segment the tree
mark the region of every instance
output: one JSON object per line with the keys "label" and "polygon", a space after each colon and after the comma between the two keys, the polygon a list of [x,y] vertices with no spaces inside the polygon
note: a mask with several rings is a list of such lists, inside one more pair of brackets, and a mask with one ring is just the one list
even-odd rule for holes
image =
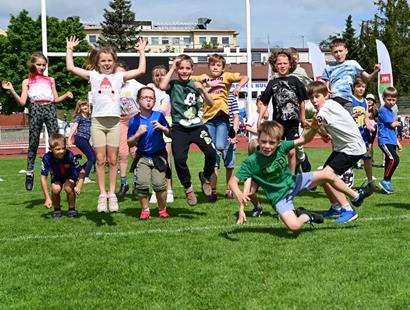
{"label": "tree", "polygon": [[408,2],[405,0],[390,0],[384,1],[378,0],[375,3],[378,8],[379,14],[377,21],[376,26],[380,27],[378,32],[380,40],[384,43],[389,51],[391,59],[395,86],[398,90],[400,95],[409,94],[410,92],[410,60],[408,56],[408,48],[410,44],[410,11]]}
{"label": "tree", "polygon": [[[42,50],[41,33],[41,19],[39,16],[35,21],[30,17],[27,11],[23,10],[16,16],[11,17],[7,32],[7,36],[0,36],[0,66],[1,78],[11,81],[17,92],[21,94],[21,82],[28,76],[27,61],[33,52]],[[61,21],[53,17],[47,17],[48,43],[48,49],[50,52],[65,51],[65,37],[75,35],[82,39],[85,37],[78,17],[73,19]],[[73,92],[75,98],[86,98],[88,90],[88,85],[78,78],[67,72],[65,68],[65,58],[53,57],[49,59],[49,75],[55,78],[58,92],[63,93],[69,90]],[[14,112],[21,111],[24,109],[19,107],[9,93],[1,89],[0,91],[2,103],[2,113],[8,114]],[[70,102],[66,102],[58,103],[57,108],[62,109],[71,109],[74,105],[74,101]],[[78,51],[88,51],[89,47],[88,42],[82,42]],[[84,65],[84,59],[76,59],[76,64],[80,66]]]}
{"label": "tree", "polygon": [[343,33],[342,32],[342,37],[346,43],[347,48],[349,49],[348,58],[348,59],[352,59],[357,60],[359,49],[358,42],[356,38],[355,33],[356,32],[353,26],[353,22],[352,17],[353,16],[349,15],[346,20],[345,29]]}
{"label": "tree", "polygon": [[111,46],[122,52],[135,51],[135,46],[137,42],[139,32],[135,18],[135,13],[131,11],[131,0],[114,0],[109,2],[109,6],[114,10],[110,11],[104,8],[104,15],[105,21],[101,22],[102,28],[102,35],[97,42],[99,46]]}

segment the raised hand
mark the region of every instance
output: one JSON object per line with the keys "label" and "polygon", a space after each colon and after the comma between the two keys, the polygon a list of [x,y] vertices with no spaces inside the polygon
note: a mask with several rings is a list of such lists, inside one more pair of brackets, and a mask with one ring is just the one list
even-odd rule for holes
{"label": "raised hand", "polygon": [[78,38],[74,36],[71,36],[66,38],[66,46],[67,48],[73,50],[78,44],[79,46],[80,41],[79,38]]}

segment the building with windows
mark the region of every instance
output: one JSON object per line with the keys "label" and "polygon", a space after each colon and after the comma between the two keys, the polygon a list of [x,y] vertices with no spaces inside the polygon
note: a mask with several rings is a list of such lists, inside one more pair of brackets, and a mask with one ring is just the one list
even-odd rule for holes
{"label": "building with windows", "polygon": [[[150,51],[154,53],[169,52],[182,53],[186,48],[195,49],[199,49],[204,46],[216,48],[220,48],[227,47],[232,48],[237,47],[237,37],[239,33],[235,30],[231,29],[208,29],[207,25],[212,21],[207,18],[199,18],[197,23],[154,23],[151,21],[138,21],[137,26],[140,30],[140,35],[148,39]],[[102,32],[102,28],[100,23],[86,22],[82,22],[86,38],[91,45],[95,45]]]}

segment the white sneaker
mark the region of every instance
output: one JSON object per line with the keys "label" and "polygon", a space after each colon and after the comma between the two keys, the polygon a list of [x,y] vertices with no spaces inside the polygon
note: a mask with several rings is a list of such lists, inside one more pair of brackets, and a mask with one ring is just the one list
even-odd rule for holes
{"label": "white sneaker", "polygon": [[84,184],[94,183],[96,182],[92,180],[88,177],[85,177],[84,182]]}
{"label": "white sneaker", "polygon": [[98,213],[106,213],[108,212],[107,203],[107,197],[105,196],[100,195],[98,199],[97,210]]}
{"label": "white sneaker", "polygon": [[152,192],[152,195],[151,195],[149,203],[154,203],[152,204],[157,203],[156,193],[154,192]]}
{"label": "white sneaker", "polygon": [[173,203],[174,201],[174,197],[173,192],[172,190],[168,190],[167,192],[167,196],[166,201],[168,203]]}
{"label": "white sneaker", "polygon": [[119,209],[118,200],[115,194],[111,194],[108,199],[108,203],[109,211],[112,212],[118,212]]}

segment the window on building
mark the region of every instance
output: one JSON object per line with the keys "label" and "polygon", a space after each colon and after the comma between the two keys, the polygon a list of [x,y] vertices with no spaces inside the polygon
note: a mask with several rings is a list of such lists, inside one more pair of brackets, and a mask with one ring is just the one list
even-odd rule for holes
{"label": "window on building", "polygon": [[179,37],[176,37],[172,38],[172,44],[175,45],[179,45],[180,43],[180,38]]}
{"label": "window on building", "polygon": [[190,37],[185,37],[183,38],[185,47],[190,47],[192,42]]}
{"label": "window on building", "polygon": [[208,61],[208,57],[206,56],[198,56],[198,63],[207,63]]}
{"label": "window on building", "polygon": [[206,44],[206,37],[199,37],[199,44],[201,45]]}
{"label": "window on building", "polygon": [[169,45],[170,43],[170,41],[168,37],[162,37],[162,41],[161,44],[164,45]]}
{"label": "window on building", "polygon": [[95,35],[89,35],[89,43],[92,44],[96,44],[97,42],[97,36]]}
{"label": "window on building", "polygon": [[222,44],[224,45],[228,45],[228,47],[230,43],[229,42],[229,37],[222,37]]}
{"label": "window on building", "polygon": [[259,52],[253,52],[252,55],[252,61],[255,62],[262,62],[262,60],[261,53]]}
{"label": "window on building", "polygon": [[211,37],[210,39],[210,43],[215,46],[219,45],[218,44],[218,38],[216,37]]}
{"label": "window on building", "polygon": [[151,44],[154,45],[159,45],[159,38],[157,37],[152,37],[151,40]]}

